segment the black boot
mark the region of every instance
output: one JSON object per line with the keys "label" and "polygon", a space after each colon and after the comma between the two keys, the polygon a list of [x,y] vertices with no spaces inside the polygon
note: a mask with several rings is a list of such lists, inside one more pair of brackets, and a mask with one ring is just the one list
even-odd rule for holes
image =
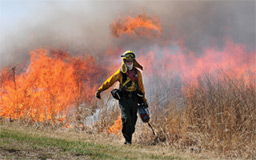
{"label": "black boot", "polygon": [[132,142],[132,137],[127,135],[124,135],[125,139],[125,143],[123,144],[131,144]]}
{"label": "black boot", "polygon": [[125,144],[132,144],[132,137],[130,136],[127,138],[126,139]]}

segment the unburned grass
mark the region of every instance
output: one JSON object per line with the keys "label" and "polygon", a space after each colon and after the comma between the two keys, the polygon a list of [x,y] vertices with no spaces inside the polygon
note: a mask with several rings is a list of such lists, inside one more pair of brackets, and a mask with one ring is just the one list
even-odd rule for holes
{"label": "unburned grass", "polygon": [[12,128],[8,128],[1,126],[0,139],[0,152],[1,158],[16,159],[67,159],[182,159],[180,158],[166,155],[162,155],[156,154],[149,152],[142,152],[140,148],[135,146],[122,146],[107,144],[102,144],[78,140],[63,138],[50,137],[34,131],[30,132],[23,130],[23,131]]}

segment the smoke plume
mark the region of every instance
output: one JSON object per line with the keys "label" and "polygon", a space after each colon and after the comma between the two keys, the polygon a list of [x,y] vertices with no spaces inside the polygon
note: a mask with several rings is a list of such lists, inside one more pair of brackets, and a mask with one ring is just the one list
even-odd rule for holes
{"label": "smoke plume", "polygon": [[[181,2],[165,1],[141,1],[137,2],[119,1],[98,1],[94,2],[76,1],[63,2],[59,1],[54,2],[44,1],[39,9],[34,11],[31,15],[20,20],[19,25],[15,26],[13,30],[2,29],[1,34],[0,67],[22,63],[27,63],[29,60],[29,52],[37,48],[58,48],[69,51],[72,54],[90,54],[101,60],[109,49],[115,53],[109,53],[119,57],[122,51],[127,49],[147,52],[156,47],[167,46],[171,47],[178,43],[182,45],[188,52],[193,51],[199,56],[204,53],[201,51],[209,47],[213,47],[219,49],[223,48],[224,42],[230,38],[233,42],[246,45],[246,50],[255,51],[255,39],[256,35],[255,26],[256,13],[255,8],[255,1],[185,1]],[[162,27],[161,36],[151,38],[140,36],[135,38],[127,35],[121,35],[118,37],[111,36],[111,25],[120,15],[125,16],[135,16],[145,11],[149,16],[157,16],[160,20]]]}

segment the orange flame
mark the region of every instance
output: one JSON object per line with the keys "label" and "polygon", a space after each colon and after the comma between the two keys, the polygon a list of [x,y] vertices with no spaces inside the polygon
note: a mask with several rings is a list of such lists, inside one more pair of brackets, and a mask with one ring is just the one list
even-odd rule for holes
{"label": "orange flame", "polygon": [[[92,91],[96,90],[95,80],[99,80],[102,72],[100,68],[96,64],[94,59],[91,56],[82,58],[71,57],[68,53],[60,52],[59,50],[51,51],[44,49],[39,49],[31,52],[31,63],[26,72],[14,78],[13,80],[7,78],[7,80],[1,83],[0,98],[0,116],[5,118],[20,119],[24,118],[27,119],[31,119],[34,121],[43,121],[50,120],[62,122],[66,119],[68,109],[76,104],[78,105],[85,101],[90,99],[93,95]],[[1,79],[9,77],[4,69],[1,74]],[[93,74],[97,72],[97,76]]]}
{"label": "orange flame", "polygon": [[[161,27],[159,18],[156,16],[149,17],[146,13],[143,13],[138,15],[134,18],[130,16],[125,17],[121,17],[114,21],[111,25],[112,35],[119,37],[123,34],[128,34],[129,36],[142,35],[156,35],[161,33]],[[157,34],[153,34],[155,33],[152,31],[156,31]]]}
{"label": "orange flame", "polygon": [[122,128],[122,124],[121,117],[120,115],[119,117],[114,123],[107,131],[109,133],[119,134]]}

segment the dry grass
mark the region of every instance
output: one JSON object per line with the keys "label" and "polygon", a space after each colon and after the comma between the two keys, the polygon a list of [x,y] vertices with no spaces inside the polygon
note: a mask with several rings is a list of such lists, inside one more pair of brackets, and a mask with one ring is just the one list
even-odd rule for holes
{"label": "dry grass", "polygon": [[190,83],[184,86],[185,89],[183,94],[184,104],[182,109],[174,102],[170,101],[168,105],[159,112],[159,106],[155,106],[153,109],[154,114],[152,118],[152,122],[157,131],[157,137],[153,139],[150,133],[140,135],[141,142],[155,144],[163,142],[166,145],[170,145],[175,148],[184,149],[189,149],[193,152],[200,152],[203,150],[209,150],[221,156],[228,158],[256,158],[256,82],[255,76],[251,75],[246,77],[236,78],[224,73],[218,78],[210,77],[209,75],[199,79],[193,84]]}

